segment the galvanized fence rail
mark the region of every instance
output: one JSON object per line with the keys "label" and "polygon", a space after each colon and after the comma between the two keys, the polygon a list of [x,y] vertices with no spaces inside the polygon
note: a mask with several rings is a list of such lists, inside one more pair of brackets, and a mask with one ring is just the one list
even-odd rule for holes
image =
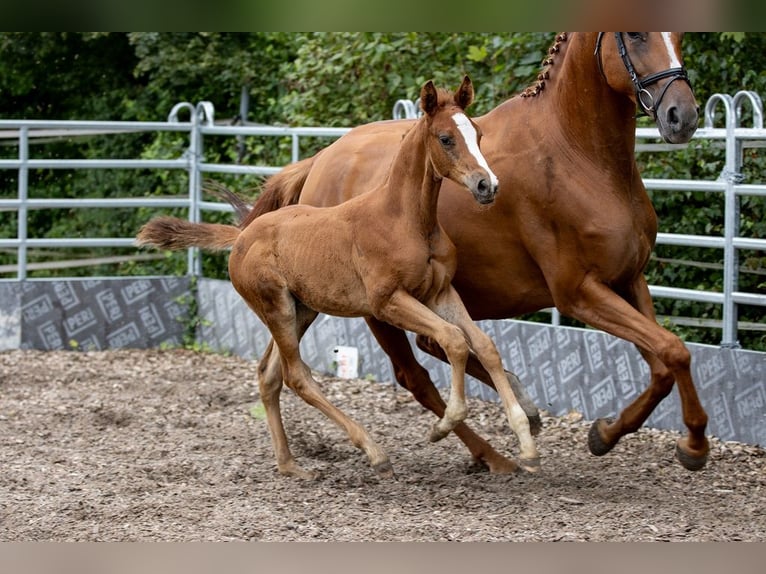
{"label": "galvanized fence rail", "polygon": [[[0,199],[0,209],[17,213],[17,237],[0,239],[0,249],[16,250],[16,281],[33,280],[28,277],[28,250],[33,248],[112,247],[132,247],[134,237],[90,238],[32,238],[28,236],[27,219],[29,210],[63,208],[187,208],[190,221],[200,221],[202,211],[231,211],[230,205],[202,200],[202,174],[230,174],[267,176],[278,172],[282,166],[222,164],[205,162],[204,137],[209,136],[247,137],[251,136],[288,137],[292,140],[291,150],[292,162],[300,159],[301,138],[337,138],[348,132],[347,128],[248,126],[221,126],[214,123],[214,106],[209,102],[201,102],[196,105],[184,102],[174,106],[166,122],[0,120],[0,133],[9,134],[18,141],[18,159],[0,159],[0,169],[16,170],[18,174],[18,190],[16,199]],[[722,347],[737,347],[738,305],[766,306],[766,295],[741,291],[738,282],[739,250],[766,250],[766,239],[742,237],[740,231],[739,198],[743,196],[766,196],[766,184],[745,184],[741,173],[744,159],[743,149],[766,147],[766,131],[763,127],[763,109],[760,97],[753,92],[742,91],[734,95],[714,94],[705,105],[704,125],[697,131],[693,140],[723,141],[725,148],[724,167],[716,181],[700,181],[677,179],[644,179],[646,187],[657,192],[696,191],[725,194],[725,230],[723,236],[708,236],[659,233],[657,244],[722,249],[724,254],[724,288],[722,292],[703,291],[656,285],[649,286],[653,296],[712,303],[722,306]],[[169,198],[144,197],[138,198],[44,199],[30,198],[28,192],[29,172],[37,169],[148,169],[179,170],[188,173],[188,195]],[[58,133],[180,132],[188,136],[189,146],[180,157],[167,160],[127,159],[34,159],[30,157],[30,139],[44,130],[54,130]],[[657,143],[661,138],[656,128],[639,128],[636,133],[638,154],[645,151],[672,151],[680,146]],[[393,108],[394,118],[413,117],[417,114],[416,102],[400,99]],[[199,251],[191,248],[188,255],[188,273],[193,276],[202,275]],[[754,125],[747,127],[740,125],[747,109]],[[722,107],[724,127],[716,127],[716,117]],[[553,309],[552,324],[559,324],[558,313]],[[188,120],[184,121],[178,117],[188,113]]]}

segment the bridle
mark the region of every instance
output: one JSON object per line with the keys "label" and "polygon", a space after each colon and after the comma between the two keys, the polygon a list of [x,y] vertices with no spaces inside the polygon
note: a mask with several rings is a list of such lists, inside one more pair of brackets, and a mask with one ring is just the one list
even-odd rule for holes
{"label": "bridle", "polygon": [[[691,84],[686,70],[684,66],[671,68],[652,74],[640,79],[637,74],[630,58],[622,36],[622,32],[615,32],[615,38],[619,54],[634,86],[637,100],[646,114],[654,118],[656,110],[669,87],[675,81],[680,79],[685,81],[691,88]],[[646,87],[664,78],[670,78],[660,93],[656,101]],[[603,69],[601,50],[601,44],[604,32],[598,32],[594,56],[596,56],[601,74],[606,79]]]}

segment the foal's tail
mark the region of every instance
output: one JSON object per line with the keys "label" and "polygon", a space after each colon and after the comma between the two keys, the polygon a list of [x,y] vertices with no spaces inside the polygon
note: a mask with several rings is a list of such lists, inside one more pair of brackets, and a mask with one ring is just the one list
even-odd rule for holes
{"label": "foal's tail", "polygon": [[142,227],[136,237],[136,244],[140,246],[154,246],[161,249],[172,250],[180,250],[192,247],[197,247],[210,251],[220,251],[230,248],[234,243],[240,232],[239,228],[231,225],[207,223],[193,223],[183,219],[165,216],[161,216],[151,220]]}

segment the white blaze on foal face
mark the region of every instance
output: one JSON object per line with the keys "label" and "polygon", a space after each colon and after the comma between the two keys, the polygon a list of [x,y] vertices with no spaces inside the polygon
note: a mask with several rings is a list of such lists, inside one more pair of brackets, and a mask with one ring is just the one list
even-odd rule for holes
{"label": "white blaze on foal face", "polygon": [[474,157],[479,165],[487,171],[491,179],[491,183],[494,188],[498,185],[498,178],[489,167],[487,162],[480,150],[478,144],[478,135],[475,128],[472,123],[466,115],[461,113],[455,113],[452,117],[470,152]]}

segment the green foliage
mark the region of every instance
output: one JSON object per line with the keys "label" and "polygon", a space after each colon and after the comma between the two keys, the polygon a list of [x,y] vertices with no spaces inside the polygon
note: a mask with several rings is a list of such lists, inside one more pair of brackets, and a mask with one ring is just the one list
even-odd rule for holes
{"label": "green foliage", "polygon": [[469,74],[474,82],[476,97],[472,112],[476,115],[486,112],[526,86],[534,79],[545,51],[553,40],[553,34],[541,33],[490,34],[484,33],[351,33],[310,33],[303,37],[295,60],[282,69],[288,90],[281,102],[287,122],[294,125],[352,126],[377,120],[390,119],[395,101],[402,98],[417,99],[421,85],[431,78],[439,86],[458,87],[463,74]]}
{"label": "green foliage", "polygon": [[[298,33],[276,32],[242,33],[119,33],[0,33],[0,118],[162,121],[177,102],[213,101],[217,120],[237,121],[243,88],[250,100],[248,121],[272,125],[349,126],[389,118],[396,99],[417,99],[421,85],[429,78],[446,87],[455,87],[466,72],[473,79],[477,94],[471,114],[483,114],[533,82],[547,49],[554,39],[554,33]],[[684,42],[685,62],[699,102],[703,105],[712,94],[750,90],[766,95],[766,34],[762,33],[687,33]],[[30,196],[65,198],[100,197],[187,196],[189,180],[184,172],[165,170],[37,170],[30,173]],[[190,145],[183,133],[89,135],[34,143],[30,154],[36,158],[179,158]],[[132,237],[143,223],[158,213],[186,216],[185,209],[143,210],[64,209],[31,211],[29,215],[29,237]],[[658,246],[646,272],[650,283],[720,291],[723,283],[721,250]],[[723,201],[720,196],[691,191],[659,192],[651,193],[662,232],[721,236],[723,227]],[[640,153],[638,159],[644,177],[716,180],[724,166],[724,154],[720,144],[697,142],[674,153]],[[245,138],[205,137],[203,161],[279,165],[290,162],[291,142],[288,138]],[[121,261],[92,267],[35,270],[31,276],[84,275],[185,274],[187,263],[186,253],[153,253],[154,259]],[[766,293],[766,253],[741,253],[739,283],[742,290]],[[766,238],[766,198],[741,198],[741,236]],[[656,299],[657,313],[664,316],[720,319],[720,306]],[[54,262],[59,259],[135,254],[135,249],[34,251],[30,256],[32,262]],[[747,149],[742,174],[746,183],[763,183],[766,158],[760,149]],[[671,325],[672,329],[689,340],[719,343],[720,330]],[[202,263],[205,276],[227,278],[226,255],[203,255]],[[0,169],[0,198],[16,198],[17,173]],[[214,178],[236,190],[258,189],[257,178],[223,175]],[[14,212],[0,212],[0,237],[15,237],[18,231]],[[757,331],[740,333],[744,347],[766,349],[766,336]],[[742,320],[763,323],[763,308],[739,307]],[[328,143],[325,139],[302,143],[302,155],[309,155]],[[0,158],[18,158],[16,145],[0,145]],[[232,222],[229,213],[205,213],[205,221]],[[0,253],[0,264],[16,262],[13,253]],[[742,124],[753,121],[749,109],[744,108]],[[531,317],[549,320],[544,312]]]}

